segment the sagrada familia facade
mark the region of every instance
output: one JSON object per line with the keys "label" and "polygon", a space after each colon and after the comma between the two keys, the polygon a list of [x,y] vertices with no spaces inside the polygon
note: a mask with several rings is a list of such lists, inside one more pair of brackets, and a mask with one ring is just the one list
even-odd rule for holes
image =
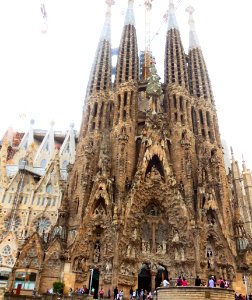
{"label": "sagrada familia facade", "polygon": [[204,57],[195,31],[193,9],[189,7],[190,42],[188,54],[184,51],[172,1],[170,1],[164,63],[164,82],[160,82],[154,62],[150,66],[148,79],[140,77],[137,38],[132,0],[129,1],[118,52],[115,80],[111,81],[111,59],[112,55],[110,34],[111,4],[109,5],[90,76],[81,126],[78,137],[72,126],[65,137],[51,129],[47,133],[38,132],[32,128],[23,136],[16,137],[16,144],[5,135],[1,150],[1,175],[0,192],[1,216],[0,272],[2,277],[7,276],[9,290],[21,283],[26,290],[35,286],[42,294],[56,281],[63,281],[66,289],[86,286],[98,289],[102,286],[106,292],[117,286],[127,291],[130,287],[154,290],[164,277],[175,278],[180,275],[190,278],[199,275],[204,279],[211,275],[228,279],[236,290],[242,287],[242,275],[250,275],[252,260],[251,244],[252,224],[252,177],[244,162],[242,173],[233,154],[231,168],[227,174],[225,168],[215,103]]}

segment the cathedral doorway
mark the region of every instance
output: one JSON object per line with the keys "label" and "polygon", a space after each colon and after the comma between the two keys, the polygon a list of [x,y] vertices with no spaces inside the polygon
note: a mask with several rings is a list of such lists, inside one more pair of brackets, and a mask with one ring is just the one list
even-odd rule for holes
{"label": "cathedral doorway", "polygon": [[94,289],[94,294],[93,298],[96,299],[98,299],[99,280],[99,270],[95,269],[91,269],[90,276],[89,286],[90,290]]}
{"label": "cathedral doorway", "polygon": [[138,290],[141,291],[141,289],[148,291],[150,291],[152,287],[151,286],[151,273],[150,269],[148,265],[144,264],[140,270],[139,274],[138,275]]}
{"label": "cathedral doorway", "polygon": [[165,267],[161,266],[159,266],[155,279],[155,290],[158,287],[160,287],[162,282],[163,282],[164,279],[167,279],[168,281],[168,272]]}

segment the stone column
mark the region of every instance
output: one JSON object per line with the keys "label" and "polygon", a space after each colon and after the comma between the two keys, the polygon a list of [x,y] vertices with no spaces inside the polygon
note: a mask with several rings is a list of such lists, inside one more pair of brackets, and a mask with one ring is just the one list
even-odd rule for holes
{"label": "stone column", "polygon": [[151,252],[154,253],[156,252],[156,239],[155,235],[156,229],[156,223],[152,222],[152,243]]}
{"label": "stone column", "polygon": [[0,288],[0,300],[4,300],[4,295],[5,289],[4,288]]}
{"label": "stone column", "polygon": [[195,266],[196,276],[198,273],[199,275],[201,271],[200,262],[200,250],[199,241],[200,227],[199,227],[196,225],[193,230],[194,239],[195,251]]}
{"label": "stone column", "polygon": [[119,238],[120,222],[119,225],[117,220],[115,220],[113,225],[114,227],[115,236],[114,247],[114,255],[112,271],[112,285],[115,286],[113,287],[118,286],[118,275],[119,271],[118,258],[118,244]]}
{"label": "stone column", "polygon": [[155,281],[157,272],[155,271],[151,271],[151,290],[154,290],[155,288]]}

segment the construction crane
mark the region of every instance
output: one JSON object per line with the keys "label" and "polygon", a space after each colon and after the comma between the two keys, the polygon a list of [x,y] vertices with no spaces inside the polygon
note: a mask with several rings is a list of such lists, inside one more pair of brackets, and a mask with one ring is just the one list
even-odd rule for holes
{"label": "construction crane", "polygon": [[41,3],[40,9],[42,14],[43,22],[41,32],[43,33],[47,33],[48,26],[47,21],[47,14],[46,10],[45,5],[44,3]]}
{"label": "construction crane", "polygon": [[[165,23],[167,23],[168,19],[168,10],[164,13],[163,17],[163,21],[153,37],[151,39],[151,16],[152,4],[154,0],[146,0],[144,1],[145,9],[145,42],[144,61],[142,75],[142,80],[147,80],[150,74],[150,68],[152,63],[155,63],[151,52],[151,43],[155,37],[159,34],[159,32]],[[175,9],[176,10],[182,2],[184,0],[178,0],[176,4]]]}
{"label": "construction crane", "polygon": [[151,42],[150,37],[150,28],[151,22],[150,15],[151,17],[152,2],[155,0],[145,0],[144,4],[145,6],[145,48],[144,57],[143,74],[143,78],[145,81],[149,77],[151,64],[151,51],[150,46]]}
{"label": "construction crane", "polygon": [[[157,35],[158,35],[164,24],[166,24],[168,21],[168,14],[169,10],[166,10],[166,11],[163,16],[163,21],[158,29],[155,33],[153,37],[151,38],[150,42],[152,42]],[[179,6],[183,1],[184,0],[178,0],[175,7],[175,10],[177,10]]]}

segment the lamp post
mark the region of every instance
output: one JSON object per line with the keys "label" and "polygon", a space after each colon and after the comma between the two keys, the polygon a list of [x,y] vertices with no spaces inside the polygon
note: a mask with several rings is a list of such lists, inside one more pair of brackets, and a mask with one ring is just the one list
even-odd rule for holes
{"label": "lamp post", "polygon": [[93,273],[94,269],[92,268],[88,270],[92,271],[91,272],[91,273],[90,277],[91,275],[90,282],[89,291],[89,295],[91,295],[92,283]]}

